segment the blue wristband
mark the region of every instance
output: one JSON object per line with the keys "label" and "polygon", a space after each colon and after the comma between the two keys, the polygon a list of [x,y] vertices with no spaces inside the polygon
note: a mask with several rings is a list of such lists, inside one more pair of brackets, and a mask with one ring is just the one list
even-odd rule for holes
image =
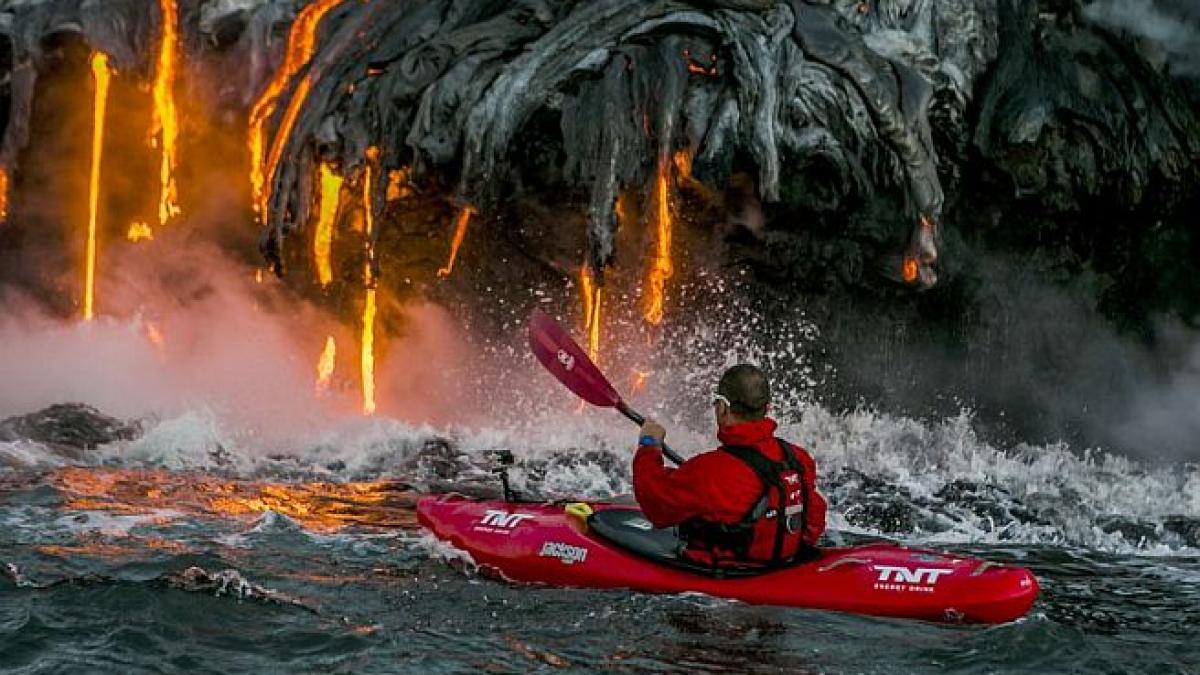
{"label": "blue wristband", "polygon": [[639,445],[646,446],[656,446],[660,445],[660,441],[654,437],[649,435],[642,435],[639,440]]}

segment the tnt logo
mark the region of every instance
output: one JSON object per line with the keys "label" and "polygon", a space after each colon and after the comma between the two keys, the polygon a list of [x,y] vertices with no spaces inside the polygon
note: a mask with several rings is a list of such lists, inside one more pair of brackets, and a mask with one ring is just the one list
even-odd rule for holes
{"label": "tnt logo", "polygon": [[565,350],[560,349],[557,353],[557,358],[561,365],[568,371],[572,371],[575,364],[575,358]]}
{"label": "tnt logo", "polygon": [[878,581],[885,583],[890,582],[894,583],[915,584],[933,586],[941,575],[951,572],[953,570],[934,568],[918,568],[914,570],[901,566],[874,565],[874,569],[879,572]]}
{"label": "tnt logo", "polygon": [[516,528],[522,521],[535,517],[531,514],[511,513],[501,510],[487,510],[480,523],[485,526],[496,527],[510,530]]}

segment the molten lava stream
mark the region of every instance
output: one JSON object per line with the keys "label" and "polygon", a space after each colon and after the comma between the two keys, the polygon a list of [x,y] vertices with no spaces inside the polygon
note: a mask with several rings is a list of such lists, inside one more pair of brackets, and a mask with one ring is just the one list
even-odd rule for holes
{"label": "molten lava stream", "polygon": [[934,223],[929,216],[922,214],[919,220],[919,227],[902,260],[901,271],[901,276],[904,282],[910,285],[922,281],[931,285],[930,277],[937,278],[932,272],[931,266],[936,262],[936,233]]}
{"label": "molten lava stream", "polygon": [[318,360],[317,369],[317,377],[315,387],[315,393],[319,396],[324,395],[329,389],[336,362],[336,342],[333,336],[328,336],[323,350]]}
{"label": "molten lava stream", "polygon": [[[275,113],[278,100],[284,89],[301,68],[311,60],[315,49],[315,35],[322,18],[344,0],[318,0],[304,7],[296,18],[291,28],[283,62],[252,107],[250,116],[247,142],[251,156],[251,182],[253,193],[253,203],[261,218],[265,218],[269,196],[266,185],[269,176],[273,176],[277,158],[270,162],[270,170],[266,161],[265,126],[268,119]],[[275,146],[281,148],[289,133],[295,117],[289,106],[288,114],[276,134],[277,141],[272,148],[272,155],[276,155]],[[304,80],[293,95],[292,100],[302,103],[308,92],[308,82]]]}
{"label": "molten lava stream", "polygon": [[341,188],[343,183],[342,177],[336,174],[328,163],[321,163],[319,170],[320,197],[318,222],[314,234],[313,248],[318,280],[324,289],[332,283],[333,274],[331,256],[334,225],[339,208]]}
{"label": "molten lava stream", "polygon": [[[670,202],[670,162],[660,161],[656,174],[653,194],[656,225],[656,239],[646,283],[643,317],[648,322],[655,325],[661,324],[664,316],[665,294],[665,284],[674,272],[671,256],[672,230],[673,226]],[[677,157],[675,163],[680,163]]]}
{"label": "molten lava stream", "polygon": [[158,143],[161,153],[159,215],[159,224],[164,225],[172,218],[180,214],[175,174],[177,163],[177,141],[179,133],[178,115],[174,95],[179,40],[177,32],[178,17],[175,0],[159,0],[162,29],[162,34],[156,74],[153,90],[154,110],[151,138]]}
{"label": "molten lava stream", "polygon": [[602,288],[596,284],[589,265],[585,262],[580,271],[581,291],[584,310],[584,321],[585,329],[588,335],[588,354],[594,363],[598,361],[602,304]]}
{"label": "molten lava stream", "polygon": [[8,216],[9,177],[7,169],[0,165],[0,223],[6,221]]}
{"label": "molten lava stream", "polygon": [[444,278],[449,276],[453,270],[456,259],[460,248],[465,238],[467,228],[470,218],[475,212],[474,207],[467,205],[461,208],[457,217],[455,233],[452,242],[447,265],[441,268],[437,272],[438,278]]}
{"label": "molten lava stream", "polygon": [[363,182],[363,194],[362,199],[364,211],[366,259],[364,265],[365,292],[360,351],[360,359],[362,398],[362,412],[368,416],[376,411],[375,384],[374,329],[376,310],[376,282],[373,271],[374,252],[374,220],[372,194],[373,176],[373,163],[378,159],[379,153],[378,148],[370,147],[367,152]]}
{"label": "molten lava stream", "polygon": [[85,260],[85,277],[83,317],[85,321],[91,321],[94,317],[95,295],[94,291],[97,259],[97,225],[102,156],[103,152],[105,119],[111,75],[107,56],[97,51],[91,59],[91,68],[95,84],[93,118],[92,158],[89,185],[89,216]]}
{"label": "molten lava stream", "polygon": [[373,414],[376,410],[375,390],[374,327],[376,311],[376,290],[373,286],[366,289],[362,322],[361,353],[362,405],[362,412],[367,415]]}

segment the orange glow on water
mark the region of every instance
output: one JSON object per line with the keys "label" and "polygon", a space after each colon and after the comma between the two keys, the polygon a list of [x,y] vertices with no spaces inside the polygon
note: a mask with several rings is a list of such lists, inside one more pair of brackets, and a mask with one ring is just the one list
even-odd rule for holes
{"label": "orange glow on water", "polygon": [[95,305],[95,282],[97,259],[97,226],[101,170],[101,161],[103,152],[105,120],[111,75],[107,55],[97,52],[92,56],[91,67],[95,88],[94,95],[92,153],[89,186],[89,216],[85,257],[85,275],[83,317],[86,322],[94,319]]}
{"label": "orange glow on water", "polygon": [[328,391],[333,373],[335,368],[336,358],[336,342],[333,336],[329,336],[326,341],[325,346],[319,358],[317,366],[317,378],[315,388],[316,394],[321,395]]}
{"label": "orange glow on water", "polygon": [[467,205],[460,209],[456,222],[456,227],[447,264],[437,271],[437,277],[442,278],[448,277],[452,273],[459,250],[465,238],[468,224],[471,217],[475,212],[473,206]]}
{"label": "orange glow on water", "polygon": [[283,62],[252,107],[249,121],[248,144],[251,156],[251,182],[255,209],[265,220],[269,198],[267,182],[271,177],[300,107],[307,96],[311,84],[306,77],[298,86],[272,145],[270,162],[266,161],[265,124],[276,110],[278,100],[289,82],[312,58],[315,50],[316,31],[325,15],[344,0],[317,0],[304,8],[297,16],[290,30]]}
{"label": "orange glow on water", "polygon": [[333,233],[340,202],[340,194],[343,181],[342,177],[333,172],[332,167],[327,163],[322,163],[319,168],[320,197],[318,222],[314,234],[313,248],[318,280],[323,287],[328,287],[333,280],[332,259],[332,249]]}
{"label": "orange glow on water", "polygon": [[[349,527],[415,528],[414,493],[404,484],[385,481],[340,483],[313,482],[299,483],[262,483],[232,480],[201,474],[155,470],[120,470],[67,468],[48,476],[48,482],[65,495],[65,508],[134,514],[164,511],[192,515],[245,517],[271,511],[288,516],[310,530],[330,532]],[[170,523],[170,517],[164,517],[162,524]],[[137,540],[143,547],[148,542]]]}
{"label": "orange glow on water", "polygon": [[660,162],[656,175],[653,193],[653,211],[656,227],[655,244],[645,285],[643,316],[647,322],[657,325],[662,322],[664,315],[666,281],[675,273],[671,257],[672,232],[673,226],[670,201],[670,165],[666,162]]}
{"label": "orange glow on water", "polygon": [[175,177],[177,162],[177,141],[179,133],[178,115],[174,95],[179,43],[177,28],[178,17],[175,0],[159,0],[162,32],[156,75],[153,88],[154,110],[151,134],[158,144],[161,154],[160,179],[159,224],[164,225],[172,218],[181,214]]}

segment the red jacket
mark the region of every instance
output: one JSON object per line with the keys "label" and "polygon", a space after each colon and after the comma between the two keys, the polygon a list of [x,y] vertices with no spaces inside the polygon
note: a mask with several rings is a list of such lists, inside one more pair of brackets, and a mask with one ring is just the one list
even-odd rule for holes
{"label": "red jacket", "polygon": [[[739,523],[763,494],[763,484],[754,471],[741,460],[719,449],[694,456],[675,469],[665,467],[660,446],[639,446],[633,462],[633,479],[634,495],[649,521],[658,528],[677,525],[694,518],[731,525]],[[718,438],[724,445],[753,447],[771,460],[782,461],[783,457],[774,435],[777,425],[772,419],[765,418],[725,427],[718,432]],[[804,543],[813,545],[825,530],[826,502],[815,488],[816,466],[810,455],[802,448],[792,445],[802,465],[809,498],[802,535]]]}

